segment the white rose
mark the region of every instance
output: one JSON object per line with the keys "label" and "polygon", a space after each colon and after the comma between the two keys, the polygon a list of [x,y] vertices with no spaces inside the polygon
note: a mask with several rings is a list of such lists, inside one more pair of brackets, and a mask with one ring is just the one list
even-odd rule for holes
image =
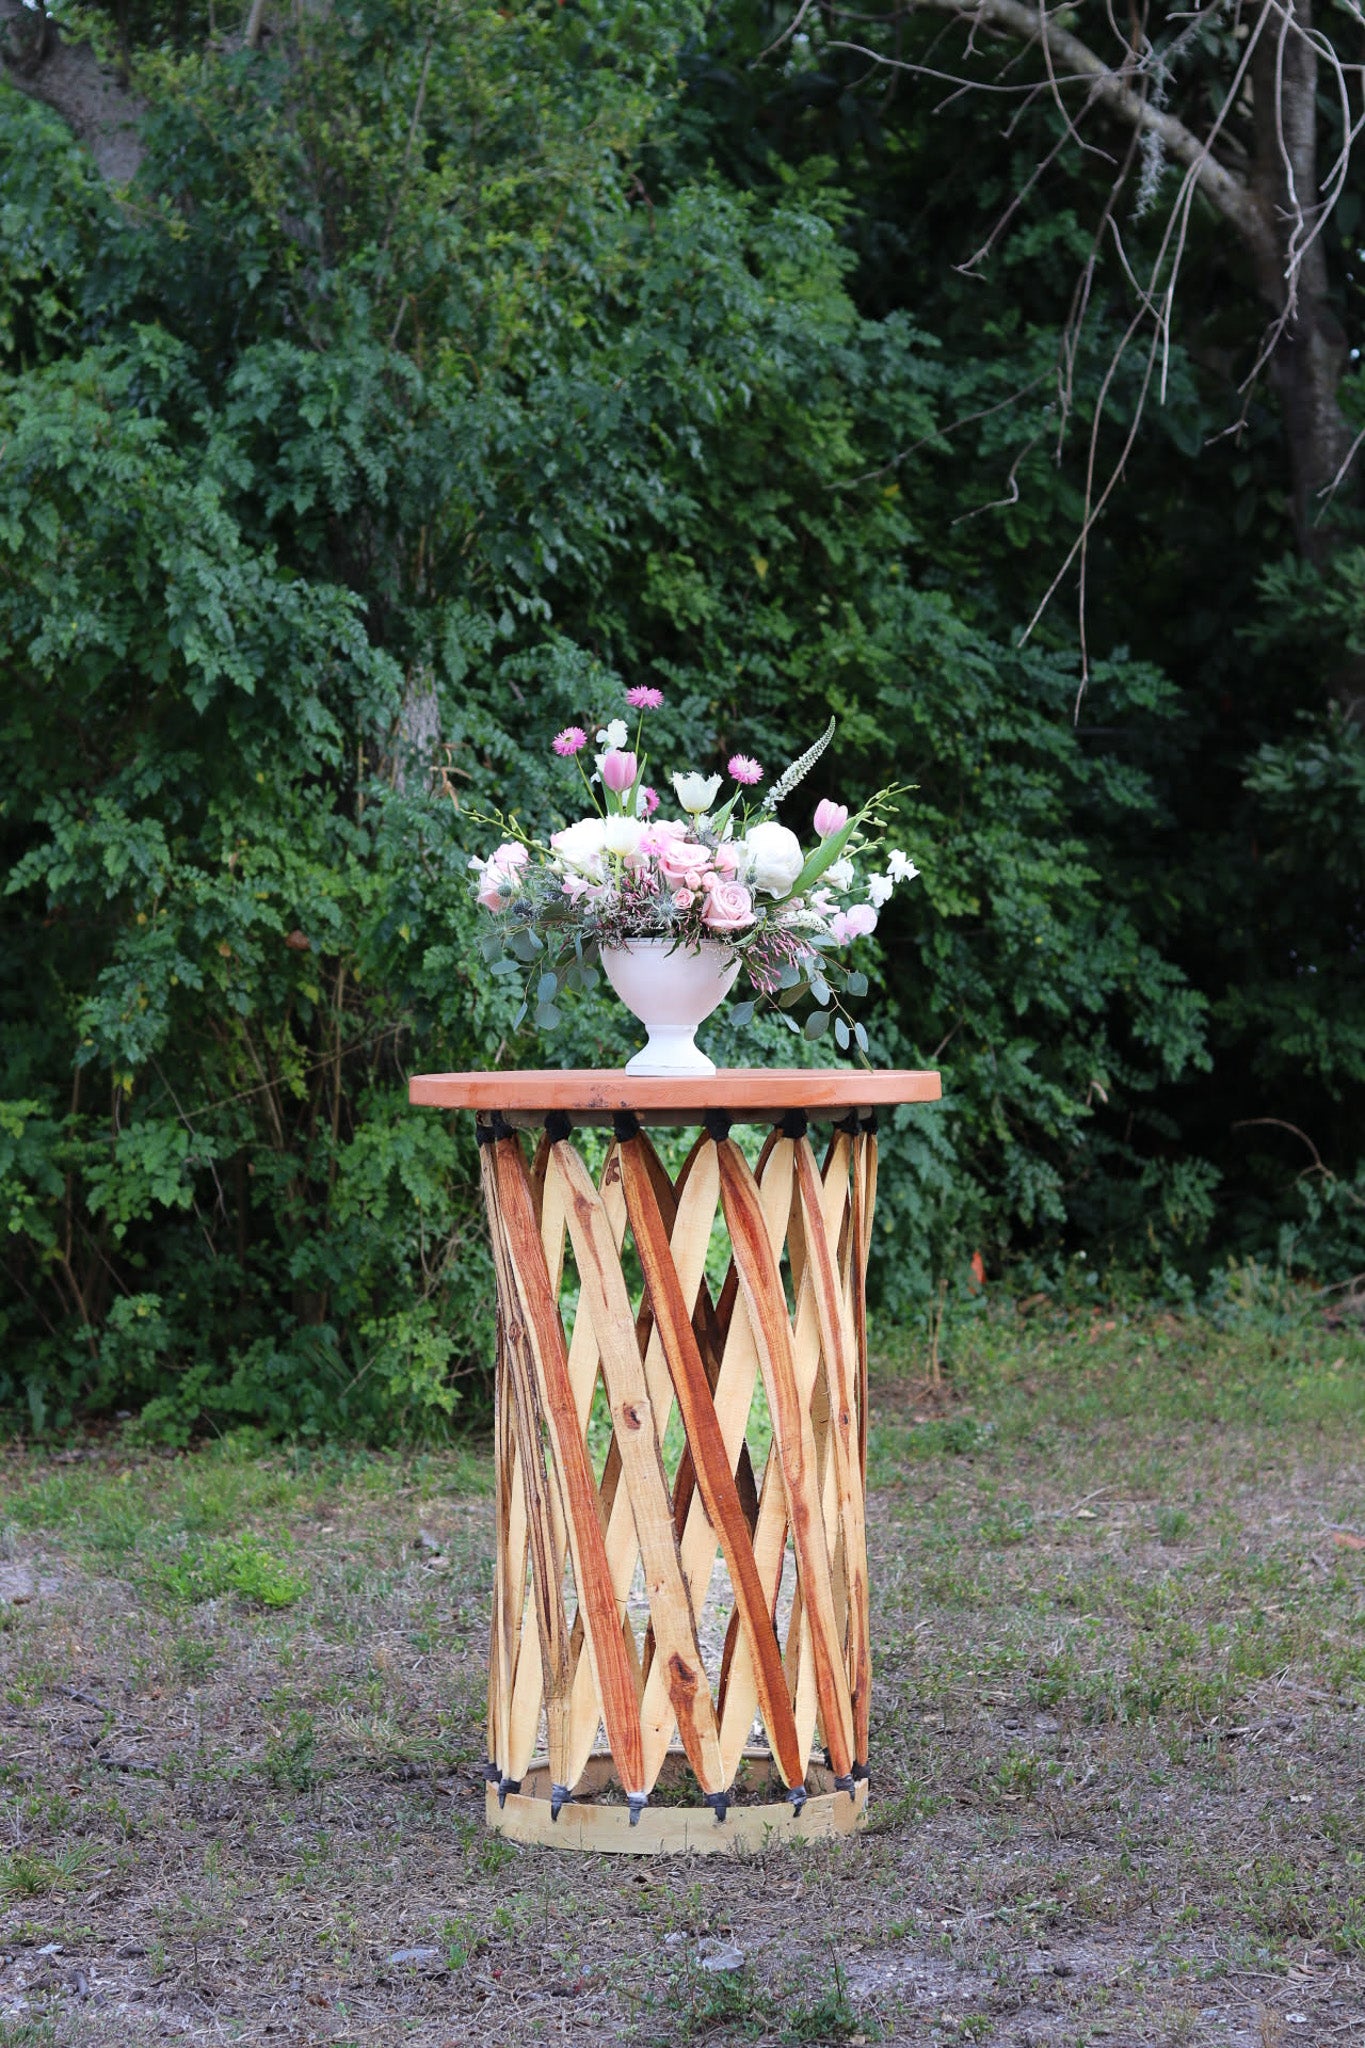
{"label": "white rose", "polygon": [[792,888],[804,865],[804,855],[799,841],[791,829],[774,822],[765,822],[754,825],[740,843],[750,878],[754,886],[775,897],[787,894]]}
{"label": "white rose", "polygon": [[893,893],[894,884],[889,876],[874,875],[868,879],[867,889],[868,899],[874,909],[880,909]]}
{"label": "white rose", "polygon": [[825,871],[825,879],[832,888],[841,891],[848,891],[853,885],[855,874],[853,862],[848,857],[842,857],[830,865]]}
{"label": "white rose", "polygon": [[679,803],[684,810],[694,815],[706,812],[720,789],[722,779],[719,774],[707,777],[695,772],[685,774],[675,773],[672,779]]}
{"label": "white rose", "polygon": [[601,873],[601,857],[605,848],[605,823],[596,817],[580,820],[551,836],[550,844],[564,866],[598,877]]}
{"label": "white rose", "polygon": [[603,843],[606,851],[612,854],[626,856],[634,854],[638,849],[646,829],[639,819],[625,815],[611,815],[603,821]]}

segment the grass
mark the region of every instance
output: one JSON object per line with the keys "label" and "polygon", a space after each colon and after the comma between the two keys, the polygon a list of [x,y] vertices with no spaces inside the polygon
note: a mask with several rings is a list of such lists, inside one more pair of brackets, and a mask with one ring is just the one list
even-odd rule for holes
{"label": "grass", "polygon": [[[889,1350],[877,1365],[871,1455],[875,1673],[873,1828],[850,1843],[715,1863],[580,1860],[521,1850],[483,1831],[480,1781],[490,1544],[487,1462],[478,1450],[419,1457],[212,1451],[160,1456],[78,1444],[59,1456],[14,1450],[0,1468],[0,1550],[41,1590],[0,1618],[0,2046],[281,2040],[443,2048],[458,2042],[894,2042],[1263,2048],[1272,2041],[1365,2042],[1365,1550],[1365,1344],[1290,1302],[1224,1318],[984,1313],[954,1337],[946,1393]],[[742,1952],[738,1970],[703,1971],[707,1939]]]}

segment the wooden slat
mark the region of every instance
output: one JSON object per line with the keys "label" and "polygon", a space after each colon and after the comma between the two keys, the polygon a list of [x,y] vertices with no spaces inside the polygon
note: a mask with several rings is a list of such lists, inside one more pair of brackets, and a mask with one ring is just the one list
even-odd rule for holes
{"label": "wooden slat", "polygon": [[837,1147],[822,1181],[808,1139],[802,1138],[796,1149],[796,1175],[804,1221],[810,1285],[818,1319],[837,1503],[838,1533],[829,1545],[832,1561],[842,1535],[848,1599],[847,1632],[840,1626],[849,1650],[848,1678],[856,1751],[856,1729],[867,1724],[868,1680],[869,1602],[862,1473],[859,1460],[856,1368],[847,1348],[843,1296],[836,1262],[837,1244],[848,1200],[849,1178],[843,1143]]}
{"label": "wooden slat", "polygon": [[[536,1364],[516,1272],[514,1252],[502,1196],[504,1177],[492,1153],[516,1152],[516,1164],[525,1169],[517,1140],[509,1139],[499,1145],[480,1147],[481,1168],[499,1295],[521,1490],[524,1498],[533,1595],[546,1697],[549,1750],[553,1769],[561,1768],[567,1719],[569,1676],[567,1620],[563,1603],[562,1576],[554,1561],[551,1486],[545,1471],[541,1439],[541,1405]],[[521,1629],[522,1612],[509,1587],[504,1612],[504,1629]],[[529,1225],[529,1195],[524,1201]]]}
{"label": "wooden slat", "polygon": [[[723,1551],[754,1659],[760,1702],[779,1768],[789,1786],[802,1782],[794,1724],[781,1669],[780,1652],[764,1602],[736,1483],[691,1323],[691,1309],[682,1296],[645,1163],[629,1141],[622,1148],[624,1182],[631,1227],[692,1451],[699,1493]],[[721,1173],[726,1172],[722,1146]]]}
{"label": "wooden slat", "polygon": [[[658,1655],[685,1752],[705,1793],[721,1792],[719,1741],[715,1713],[674,1532],[670,1492],[661,1455],[662,1436],[636,1339],[635,1320],[610,1232],[590,1178],[569,1142],[555,1146],[555,1164],[566,1185],[568,1225],[584,1297],[590,1303],[617,1442],[634,1519]],[[638,1138],[629,1138],[621,1148],[628,1207],[633,1176],[639,1172],[649,1178],[656,1211],[657,1200],[646,1150]],[[648,1789],[642,1764],[641,1789]]]}
{"label": "wooden slat", "polygon": [[579,1606],[584,1617],[586,1650],[592,1664],[606,1733],[628,1794],[642,1791],[642,1763],[635,1683],[624,1646],[606,1558],[596,1485],[577,1417],[562,1328],[535,1220],[523,1155],[515,1140],[504,1140],[484,1149],[494,1152],[497,1198],[505,1233],[507,1264],[525,1326],[527,1357],[534,1370],[558,1478]]}
{"label": "wooden slat", "polygon": [[[701,1285],[711,1225],[718,1203],[718,1176],[712,1159],[699,1173],[680,1177],[681,1198],[673,1215],[672,1255],[685,1289],[694,1292]],[[626,1491],[615,1488],[615,1475],[620,1473],[620,1454],[614,1434],[602,1493],[607,1514],[606,1546],[614,1593],[626,1627],[628,1596],[638,1554],[633,1513]],[[673,1388],[653,1314],[643,1308],[635,1326],[637,1347],[643,1341],[645,1374],[661,1447],[671,1412]],[[574,1675],[569,1740],[569,1765],[575,1775],[565,1782],[575,1783],[591,1752],[598,1721],[590,1668],[581,1662]],[[645,1765],[644,1790],[651,1790],[673,1725],[666,1695],[660,1697],[657,1686],[641,1710]],[[611,1207],[618,1244],[624,1232],[625,1206],[619,1151],[613,1151],[612,1173],[604,1178],[604,1201]],[[652,1732],[659,1718],[663,1723],[662,1741],[656,1744]],[[641,1659],[642,1685],[649,1666]],[[615,1203],[620,1205],[620,1221],[617,1225]],[[590,1305],[584,1306],[585,1317],[590,1318]]]}
{"label": "wooden slat", "polygon": [[846,1777],[852,1765],[852,1715],[848,1684],[835,1621],[815,1443],[809,1414],[799,1395],[786,1301],[771,1255],[759,1193],[742,1153],[731,1138],[719,1144],[722,1198],[745,1302],[754,1330],[778,1448],[806,1616],[811,1634],[820,1711],[835,1774]]}

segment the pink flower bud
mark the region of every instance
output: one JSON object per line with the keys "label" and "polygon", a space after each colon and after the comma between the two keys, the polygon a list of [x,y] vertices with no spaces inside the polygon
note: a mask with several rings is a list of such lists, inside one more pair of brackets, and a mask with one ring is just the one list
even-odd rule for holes
{"label": "pink flower bud", "polygon": [[817,805],[814,816],[814,828],[820,838],[825,839],[840,831],[848,822],[849,812],[847,807],[825,799]]}

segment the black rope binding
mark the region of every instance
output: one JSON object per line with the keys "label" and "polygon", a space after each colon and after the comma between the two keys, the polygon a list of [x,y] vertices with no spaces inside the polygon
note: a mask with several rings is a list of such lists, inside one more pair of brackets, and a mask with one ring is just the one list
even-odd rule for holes
{"label": "black rope binding", "polygon": [[849,1112],[845,1117],[836,1121],[834,1125],[834,1129],[852,1136],[857,1136],[859,1128],[858,1112],[854,1110]]}
{"label": "black rope binding", "polygon": [[513,1128],[507,1121],[502,1112],[494,1111],[488,1121],[479,1120],[476,1124],[476,1142],[482,1146],[514,1136]]}
{"label": "black rope binding", "polygon": [[718,1825],[724,1823],[728,1812],[729,1797],[727,1792],[723,1791],[704,1795],[704,1803],[714,1811]]}
{"label": "black rope binding", "polygon": [[501,1810],[504,1806],[508,1793],[520,1793],[522,1781],[501,1777],[498,1784],[498,1803]]}
{"label": "black rope binding", "polygon": [[490,1761],[485,1764],[483,1771],[484,1780],[486,1784],[498,1784],[501,1777],[500,1767],[494,1762]]}
{"label": "black rope binding", "polygon": [[867,1782],[870,1788],[871,1782],[870,1766],[866,1763],[853,1762],[851,1776],[855,1783],[860,1782]]}
{"label": "black rope binding", "polygon": [[640,1127],[637,1116],[631,1111],[618,1111],[613,1114],[613,1132],[616,1139],[622,1143],[638,1136]]}
{"label": "black rope binding", "polygon": [[863,1116],[861,1120],[861,1128],[868,1136],[875,1136],[878,1130],[879,1124],[878,1115],[876,1109],[870,1109]]}
{"label": "black rope binding", "polygon": [[723,1109],[712,1108],[705,1111],[704,1122],[707,1133],[717,1144],[729,1137],[732,1120],[729,1113]]}
{"label": "black rope binding", "polygon": [[546,1113],[544,1128],[547,1138],[551,1144],[567,1140],[570,1136],[573,1128],[571,1117],[563,1110],[551,1110]]}
{"label": "black rope binding", "polygon": [[779,1128],[783,1136],[797,1141],[806,1135],[808,1127],[808,1118],[805,1110],[794,1108],[785,1112],[779,1124]]}
{"label": "black rope binding", "polygon": [[551,1788],[550,1813],[551,1821],[556,1823],[564,1805],[571,1801],[572,1795],[569,1787],[556,1783],[552,1783]]}
{"label": "black rope binding", "polygon": [[836,1775],[833,1780],[835,1790],[841,1792],[847,1792],[852,1799],[855,1795],[855,1777],[851,1771],[848,1775]]}
{"label": "black rope binding", "polygon": [[648,1802],[648,1795],[644,1793],[631,1793],[626,1796],[630,1815],[629,1824],[632,1828],[638,1825],[640,1815]]}
{"label": "black rope binding", "polygon": [[801,1814],[808,1797],[804,1784],[788,1789],[787,1798],[793,1806],[797,1817]]}

